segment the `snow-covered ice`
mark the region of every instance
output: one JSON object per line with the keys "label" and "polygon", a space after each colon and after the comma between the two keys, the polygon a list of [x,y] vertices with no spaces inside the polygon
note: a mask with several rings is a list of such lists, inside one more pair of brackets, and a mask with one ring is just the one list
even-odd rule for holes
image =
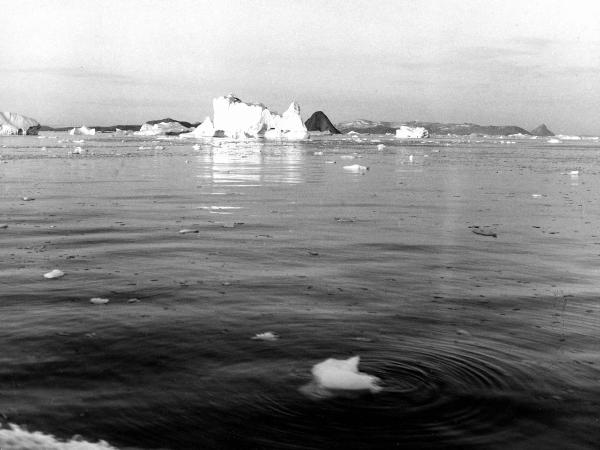
{"label": "snow-covered ice", "polygon": [[37,134],[40,127],[40,125],[36,120],[16,113],[8,112],[0,112],[0,135],[18,135]]}

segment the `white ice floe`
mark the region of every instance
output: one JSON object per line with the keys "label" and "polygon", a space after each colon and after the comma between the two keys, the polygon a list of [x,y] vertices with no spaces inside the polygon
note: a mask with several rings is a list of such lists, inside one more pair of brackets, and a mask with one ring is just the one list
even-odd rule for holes
{"label": "white ice floe", "polygon": [[46,434],[39,431],[29,431],[14,424],[8,424],[7,428],[3,425],[0,429],[0,448],[3,450],[118,450],[102,440],[95,443],[86,441],[80,438],[75,437],[70,440],[62,440],[57,438],[50,434]]}
{"label": "white ice floe", "polygon": [[93,128],[89,128],[85,126],[82,126],[78,128],[74,128],[69,131],[69,135],[95,135],[97,131]]}
{"label": "white ice floe", "polygon": [[37,135],[40,125],[36,120],[16,113],[8,112],[0,112],[0,135]]}
{"label": "white ice floe", "polygon": [[197,233],[200,231],[197,229],[182,229],[178,232],[181,234],[186,234]]}
{"label": "white ice floe", "polygon": [[363,173],[370,169],[368,167],[357,164],[353,164],[355,165],[342,166],[345,171],[356,173]]}
{"label": "white ice floe", "polygon": [[552,138],[547,140],[547,143],[556,144],[557,144],[561,143],[560,139]]}
{"label": "white ice floe", "polygon": [[75,147],[72,151],[73,154],[83,154],[81,153],[85,151],[80,147]]}
{"label": "white ice floe", "polygon": [[65,275],[62,271],[58,269],[55,269],[45,274],[44,275],[45,278],[50,279],[54,279],[63,277]]}
{"label": "white ice floe", "polygon": [[109,303],[110,300],[106,298],[95,297],[90,299],[90,303],[98,305],[106,304]]}
{"label": "white ice floe", "polygon": [[556,135],[556,138],[563,140],[582,140],[582,138],[581,136],[573,135]]}
{"label": "white ice floe", "polygon": [[397,129],[395,134],[396,138],[411,139],[415,139],[426,138],[430,136],[428,130],[423,127],[411,127],[403,125],[398,129]]}
{"label": "white ice floe", "polygon": [[272,341],[279,339],[279,337],[276,333],[269,331],[267,332],[259,333],[252,337],[253,340],[257,340]]}
{"label": "white ice floe", "polygon": [[313,380],[311,383],[301,388],[302,392],[311,397],[325,397],[337,395],[343,395],[344,392],[352,392],[359,393],[364,392],[377,393],[384,389],[378,385],[380,378],[358,371],[358,367],[360,360],[360,356],[355,356],[345,360],[333,359],[328,359],[313,366],[312,370]]}
{"label": "white ice floe", "polygon": [[382,151],[385,147],[385,145],[383,144],[379,144],[378,143],[377,148],[378,151]]}

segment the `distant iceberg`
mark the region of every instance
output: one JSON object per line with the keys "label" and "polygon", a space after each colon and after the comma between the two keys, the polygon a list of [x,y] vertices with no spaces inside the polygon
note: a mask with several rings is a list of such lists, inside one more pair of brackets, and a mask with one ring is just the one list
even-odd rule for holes
{"label": "distant iceberg", "polygon": [[412,139],[416,139],[425,138],[429,137],[429,133],[427,129],[423,127],[411,127],[403,125],[396,131],[395,138]]}
{"label": "distant iceberg", "polygon": [[8,112],[0,112],[0,135],[37,135],[40,128],[40,124],[36,120],[16,113]]}
{"label": "distant iceberg", "polygon": [[577,135],[555,135],[556,138],[563,140],[582,140],[582,137]]}
{"label": "distant iceberg", "polygon": [[134,135],[145,136],[172,135],[180,135],[178,134],[189,132],[191,128],[188,124],[168,118],[167,119],[157,120],[147,122],[142,125],[139,131],[135,132]]}
{"label": "distant iceberg", "polygon": [[82,127],[70,129],[69,134],[72,135],[94,135],[97,133],[96,132],[95,128],[89,128],[85,126],[80,126]]}

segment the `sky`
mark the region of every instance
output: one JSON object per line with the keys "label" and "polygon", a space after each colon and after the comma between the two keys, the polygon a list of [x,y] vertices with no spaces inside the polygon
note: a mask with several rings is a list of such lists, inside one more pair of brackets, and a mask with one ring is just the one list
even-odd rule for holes
{"label": "sky", "polygon": [[304,119],[317,110],[323,110],[334,123],[362,118],[389,121],[421,121],[514,125],[530,129],[543,122],[556,133],[600,135],[600,2],[593,0],[395,0],[269,0],[243,1],[161,0],[0,0],[0,110],[17,112],[53,126],[135,124],[166,117],[195,122],[212,113],[212,98],[232,93],[247,102],[260,102],[282,113],[293,99],[301,105]]}

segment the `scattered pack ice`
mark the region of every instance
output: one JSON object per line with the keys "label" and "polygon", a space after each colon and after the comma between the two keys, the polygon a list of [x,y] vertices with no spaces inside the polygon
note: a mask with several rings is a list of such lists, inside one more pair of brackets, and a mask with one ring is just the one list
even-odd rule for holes
{"label": "scattered pack ice", "polygon": [[69,135],[94,135],[97,133],[96,132],[95,128],[89,128],[85,126],[82,126],[78,128],[74,128],[69,131]]}
{"label": "scattered pack ice", "polygon": [[396,138],[412,139],[416,139],[425,138],[429,137],[429,133],[427,129],[423,127],[411,127],[403,125],[398,129],[397,129],[395,134]]}
{"label": "scattered pack ice", "polygon": [[37,135],[40,128],[40,124],[36,120],[16,113],[8,112],[0,112],[0,135]]}

